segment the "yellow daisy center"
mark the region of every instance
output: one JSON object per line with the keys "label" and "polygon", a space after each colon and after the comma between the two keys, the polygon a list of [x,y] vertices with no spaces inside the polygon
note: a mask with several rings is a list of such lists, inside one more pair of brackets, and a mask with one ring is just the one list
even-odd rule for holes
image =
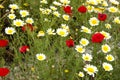
{"label": "yellow daisy center", "polygon": [[96,24],[98,22],[95,20],[90,21],[93,23],[91,24]]}
{"label": "yellow daisy center", "polygon": [[94,69],[90,67],[86,70],[88,70],[88,72],[94,73]]}
{"label": "yellow daisy center", "polygon": [[104,66],[105,70],[110,70],[110,67],[108,66]]}
{"label": "yellow daisy center", "polygon": [[8,30],[8,34],[12,34],[13,32],[13,30]]}
{"label": "yellow daisy center", "polygon": [[21,22],[16,22],[16,25],[21,26]]}
{"label": "yellow daisy center", "polygon": [[60,31],[60,35],[64,35],[65,33],[66,32]]}
{"label": "yellow daisy center", "polygon": [[43,60],[44,57],[42,56],[38,56],[39,61],[40,60]]}
{"label": "yellow daisy center", "polygon": [[81,52],[83,51],[83,48],[78,48],[78,51]]}
{"label": "yellow daisy center", "polygon": [[108,51],[108,47],[106,46],[104,46],[103,49],[104,51]]}

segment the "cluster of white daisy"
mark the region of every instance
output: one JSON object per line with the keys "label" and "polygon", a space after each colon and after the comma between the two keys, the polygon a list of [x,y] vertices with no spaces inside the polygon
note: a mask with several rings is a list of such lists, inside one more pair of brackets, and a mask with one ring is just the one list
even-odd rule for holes
{"label": "cluster of white daisy", "polygon": [[[119,10],[117,6],[115,5],[119,5],[119,2],[116,0],[104,1],[106,0],[87,0],[86,4],[85,4],[87,7],[88,12],[91,13],[95,12],[96,13],[104,13],[104,11],[106,11],[110,12],[110,14],[120,13],[119,12]],[[115,60],[114,56],[111,54],[110,54],[112,47],[112,45],[104,44],[103,45],[102,43],[101,48],[102,53],[104,53],[106,61],[103,62],[101,66],[102,66],[105,71],[109,71],[113,70],[112,64],[108,63],[107,61],[111,62]],[[82,55],[82,59],[86,62],[91,62],[93,59],[93,57],[91,53],[86,53],[86,50],[85,45],[86,47],[89,43],[89,40],[88,40],[84,38],[83,37],[80,41],[80,45],[76,45],[75,50],[79,53],[83,53]],[[89,63],[87,63],[83,69],[86,72],[90,75],[94,76],[92,77],[96,76],[93,74],[96,74],[98,72],[98,68],[94,65],[92,65]],[[93,17],[93,16],[89,19],[89,23],[91,27],[94,26],[99,26],[101,22],[99,21],[97,17]],[[112,37],[109,32],[107,32],[103,30],[99,32],[105,37],[103,38],[107,41],[112,38]],[[91,31],[92,28],[84,27],[86,26],[81,26],[81,32],[87,33],[90,34],[92,33],[92,29]],[[118,17],[114,17],[114,20],[110,22],[112,22],[116,24],[120,24],[120,18]],[[105,23],[103,27],[107,28],[105,29],[110,29],[112,28],[111,24],[107,23]],[[85,72],[80,71],[78,74],[79,77],[83,77],[85,76],[84,73]],[[103,7],[96,7],[96,5],[100,5]]]}
{"label": "cluster of white daisy", "polygon": [[[67,24],[61,24],[60,28],[56,29],[56,32],[55,29],[49,28],[47,29],[46,33],[49,35],[56,35],[56,34],[62,37],[64,37],[68,36],[69,32],[70,32],[69,27]],[[45,36],[45,32],[43,31],[39,31],[37,36],[39,37],[44,36]]]}
{"label": "cluster of white daisy", "polygon": [[[6,27],[5,32],[6,34],[8,34],[8,35],[13,35],[16,32],[15,27],[21,27],[24,26],[25,24],[33,24],[34,23],[34,20],[32,18],[26,16],[29,16],[29,12],[27,10],[19,10],[19,8],[18,5],[15,4],[10,4],[9,7],[10,8],[10,13],[8,14],[8,17],[12,22],[13,25],[14,25],[13,27]],[[19,10],[19,14],[20,14],[21,18],[25,18],[25,21],[21,19],[17,19],[17,16],[15,15],[16,10]],[[16,26],[14,27],[14,26]]]}

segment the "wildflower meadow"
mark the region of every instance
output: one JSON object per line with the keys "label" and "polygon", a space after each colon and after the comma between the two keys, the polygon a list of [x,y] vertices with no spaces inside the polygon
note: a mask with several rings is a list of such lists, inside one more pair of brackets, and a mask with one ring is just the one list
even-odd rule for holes
{"label": "wildflower meadow", "polygon": [[0,80],[120,80],[120,40],[120,0],[0,0]]}

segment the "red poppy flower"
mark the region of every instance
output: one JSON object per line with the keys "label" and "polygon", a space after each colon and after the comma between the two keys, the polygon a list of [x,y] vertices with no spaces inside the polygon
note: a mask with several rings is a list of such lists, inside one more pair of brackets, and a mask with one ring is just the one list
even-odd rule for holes
{"label": "red poppy flower", "polygon": [[102,34],[98,32],[98,33],[93,34],[92,37],[92,42],[95,43],[101,43],[104,39],[104,35],[102,35]]}
{"label": "red poppy flower", "polygon": [[0,47],[4,47],[8,46],[8,40],[1,39],[0,42]]}
{"label": "red poppy flower", "polygon": [[80,13],[86,13],[87,9],[84,5],[83,5],[79,7],[78,10]]}
{"label": "red poppy flower", "polygon": [[72,13],[72,9],[71,6],[64,6],[64,12],[67,14],[71,14]]}
{"label": "red poppy flower", "polygon": [[8,68],[0,68],[0,76],[3,77],[5,76],[10,72]]}
{"label": "red poppy flower", "polygon": [[71,39],[67,40],[66,41],[66,45],[69,47],[73,47],[74,45],[74,41]]}
{"label": "red poppy flower", "polygon": [[98,19],[101,21],[105,21],[107,19],[107,15],[106,14],[98,13]]}
{"label": "red poppy flower", "polygon": [[30,29],[32,32],[34,29],[32,24],[27,24],[22,27],[22,31],[27,31],[25,30]]}
{"label": "red poppy flower", "polygon": [[29,51],[29,46],[25,45],[23,47],[22,45],[19,49],[19,50],[21,53],[25,53],[25,52]]}

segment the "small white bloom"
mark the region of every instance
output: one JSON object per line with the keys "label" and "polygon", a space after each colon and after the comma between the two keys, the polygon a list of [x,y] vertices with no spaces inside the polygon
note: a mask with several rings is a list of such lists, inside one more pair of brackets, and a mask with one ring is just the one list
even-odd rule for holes
{"label": "small white bloom", "polygon": [[83,72],[79,72],[78,75],[80,77],[84,77],[84,73]]}
{"label": "small white bloom", "polygon": [[50,28],[47,30],[48,35],[55,35],[56,34],[54,29]]}
{"label": "small white bloom", "polygon": [[44,31],[39,31],[37,37],[44,36],[45,36],[45,35]]}
{"label": "small white bloom", "polygon": [[98,72],[98,71],[97,67],[89,64],[88,63],[85,67],[84,69],[83,67],[84,71],[86,71],[90,76],[91,74],[94,78],[94,74]]}
{"label": "small white bloom", "polygon": [[32,18],[27,18],[26,21],[26,23],[33,24],[34,22]]}
{"label": "small white bloom", "polygon": [[114,61],[114,57],[110,54],[105,57],[107,61]]}
{"label": "small white bloom", "polygon": [[25,17],[29,15],[29,12],[26,10],[20,10],[20,13],[21,17]]}
{"label": "small white bloom", "polygon": [[81,29],[82,29],[81,32],[85,32],[86,33],[91,34],[91,29],[88,28],[84,26],[82,26]]}
{"label": "small white bloom", "polygon": [[12,20],[16,18],[15,14],[10,14],[9,13],[8,18]]}
{"label": "small white bloom", "polygon": [[109,71],[113,70],[113,68],[111,64],[104,62],[102,65],[105,71]]}
{"label": "small white bloom", "polygon": [[91,57],[93,56],[87,53],[82,55],[82,59],[85,61],[90,61],[94,58]]}
{"label": "small white bloom", "polygon": [[64,14],[63,16],[62,16],[64,20],[68,21],[70,19],[69,15]]}
{"label": "small white bloom", "polygon": [[61,6],[62,4],[56,1],[55,1],[52,3],[56,6]]}
{"label": "small white bloom", "polygon": [[13,24],[18,27],[25,25],[24,24],[24,23],[21,19],[17,19],[13,21]]}
{"label": "small white bloom", "polygon": [[90,43],[89,42],[86,38],[82,38],[80,41],[80,44],[84,46],[86,46]]}
{"label": "small white bloom", "polygon": [[54,11],[53,14],[54,15],[57,17],[60,17],[61,14],[57,11]]}
{"label": "small white bloom", "polygon": [[76,45],[75,50],[80,53],[84,53],[85,52],[85,48],[82,48],[84,47],[80,45]]}
{"label": "small white bloom", "polygon": [[112,6],[108,8],[108,11],[112,13],[114,13],[118,12],[118,8],[117,8],[113,6]]}
{"label": "small white bloom", "polygon": [[99,25],[99,20],[95,17],[91,18],[90,18],[89,22],[91,26],[95,26]]}
{"label": "small white bloom", "polygon": [[105,44],[103,45],[102,46],[102,51],[105,53],[107,53],[111,51],[111,49],[109,45]]}
{"label": "small white bloom", "polygon": [[45,60],[46,58],[45,54],[41,53],[40,54],[36,54],[36,58],[41,61]]}
{"label": "small white bloom", "polygon": [[5,33],[9,35],[13,35],[16,31],[13,27],[8,27],[6,28],[5,29]]}
{"label": "small white bloom", "polygon": [[68,31],[66,29],[58,28],[56,33],[62,37],[66,37],[68,35]]}
{"label": "small white bloom", "polygon": [[14,10],[17,9],[19,9],[18,5],[14,4],[10,4],[9,7],[10,8]]}
{"label": "small white bloom", "polygon": [[55,11],[58,9],[54,6],[50,6],[50,10],[51,8],[54,12]]}
{"label": "small white bloom", "polygon": [[47,0],[41,0],[40,3],[47,4],[48,3]]}

